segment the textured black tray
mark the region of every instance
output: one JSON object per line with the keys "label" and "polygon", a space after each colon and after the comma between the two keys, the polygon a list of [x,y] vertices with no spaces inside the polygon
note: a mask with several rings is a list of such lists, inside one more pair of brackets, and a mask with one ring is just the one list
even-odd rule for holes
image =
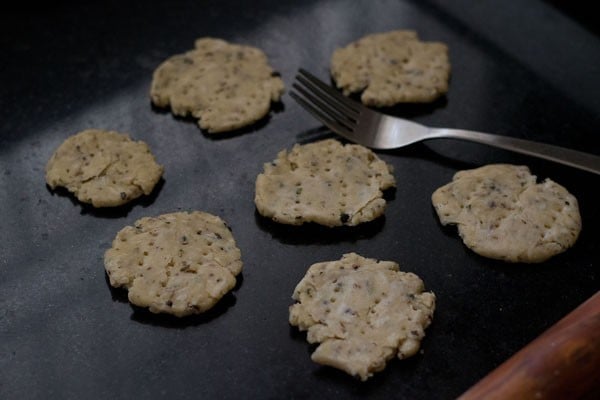
{"label": "textured black tray", "polygon": [[[482,146],[451,141],[430,142],[378,155],[394,166],[398,187],[389,197],[385,218],[355,229],[294,228],[276,225],[258,216],[253,203],[255,177],[279,150],[322,135],[318,124],[287,95],[269,120],[241,133],[219,138],[203,134],[194,122],[151,107],[148,93],[153,69],[168,56],[190,49],[197,37],[212,36],[263,48],[289,88],[299,66],[327,80],[330,52],[365,34],[401,28],[415,29],[423,39],[448,43],[453,69],[449,95],[431,106],[393,108],[390,112],[435,126],[465,128],[552,143],[600,154],[599,37],[547,3],[442,1],[304,1],[55,2],[40,9],[26,2],[0,16],[0,399],[47,398],[380,398],[443,399],[457,396],[598,290],[599,177],[559,165]],[[305,336],[287,323],[293,289],[311,263],[336,259],[350,250],[366,256],[399,262],[404,270],[416,272],[437,295],[438,305],[420,354],[409,360],[391,362],[385,370],[364,384],[339,371],[313,364]],[[237,288],[206,315],[179,320],[130,307],[125,292],[111,289],[104,275],[103,255],[118,230],[143,216],[193,209],[214,213],[229,222],[243,255],[244,269]],[[453,228],[441,227],[430,204],[430,195],[458,170],[495,162],[526,164],[541,178],[549,177],[567,187],[579,200],[584,228],[574,248],[540,265],[513,265],[482,258],[466,249]],[[117,210],[93,210],[62,192],[52,193],[44,183],[44,166],[53,151],[67,136],[91,127],[122,131],[147,142],[165,168],[164,180],[152,196]]]}

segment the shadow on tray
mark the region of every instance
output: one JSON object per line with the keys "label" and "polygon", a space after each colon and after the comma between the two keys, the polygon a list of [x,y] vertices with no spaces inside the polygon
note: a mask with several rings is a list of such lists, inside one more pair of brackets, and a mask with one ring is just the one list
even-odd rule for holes
{"label": "shadow on tray", "polygon": [[[271,104],[270,112],[262,118],[254,123],[231,131],[215,133],[208,133],[206,129],[201,129],[198,125],[198,118],[191,116],[181,116],[173,115],[173,118],[179,121],[196,125],[205,138],[216,141],[244,135],[250,133],[260,130],[269,123],[273,114],[281,113],[285,110],[285,106],[283,102],[279,101]],[[154,112],[160,114],[167,114],[171,113],[170,108],[160,108],[151,103],[151,107]]]}
{"label": "shadow on tray", "polygon": [[373,237],[382,230],[385,223],[385,215],[373,221],[361,224],[357,226],[327,227],[312,223],[297,226],[277,223],[261,215],[255,210],[255,216],[256,224],[262,231],[270,233],[273,238],[284,244],[302,245],[325,244],[331,244],[343,242],[355,242],[359,240],[368,239]]}
{"label": "shadow on tray", "polygon": [[144,209],[153,204],[161,191],[165,183],[164,178],[161,178],[156,185],[153,190],[149,195],[145,196],[144,195],[121,206],[113,207],[106,207],[98,208],[94,207],[90,204],[80,202],[74,195],[65,188],[59,187],[52,189],[46,184],[46,188],[51,195],[68,198],[74,206],[80,206],[81,208],[80,215],[91,215],[100,218],[112,219],[125,217],[136,206],[142,206]]}
{"label": "shadow on tray", "polygon": [[167,314],[156,314],[149,311],[148,309],[129,304],[127,290],[123,288],[115,288],[111,286],[107,275],[105,275],[105,281],[110,291],[113,302],[128,303],[134,311],[131,316],[131,320],[144,324],[155,326],[159,326],[167,328],[182,329],[207,323],[220,316],[226,313],[229,308],[235,305],[236,298],[233,292],[238,290],[241,286],[243,282],[243,274],[238,274],[236,281],[236,286],[222,297],[212,308],[200,314],[183,317],[177,317]]}

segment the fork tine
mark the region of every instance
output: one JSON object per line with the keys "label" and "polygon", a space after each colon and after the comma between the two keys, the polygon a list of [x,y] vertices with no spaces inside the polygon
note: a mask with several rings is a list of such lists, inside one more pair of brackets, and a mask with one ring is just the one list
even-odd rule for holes
{"label": "fork tine", "polygon": [[342,125],[328,116],[319,109],[300,96],[294,92],[290,92],[290,96],[302,106],[306,110],[322,123],[333,131],[337,133],[342,136],[346,137],[351,135],[351,131],[348,130],[348,128]]}
{"label": "fork tine", "polygon": [[356,102],[348,98],[310,73],[304,69],[300,68],[296,77],[297,80],[303,83],[307,86],[324,94],[330,99],[335,101],[354,114],[357,115],[361,112],[362,106]]}
{"label": "fork tine", "polygon": [[339,110],[335,105],[332,105],[323,100],[320,94],[312,92],[297,84],[298,83],[293,83],[292,87],[304,97],[304,99],[311,103],[322,112],[345,127],[349,130],[353,130],[353,126],[356,124],[356,119],[346,114],[343,110]]}
{"label": "fork tine", "polygon": [[[355,108],[347,105],[345,98],[341,99],[342,95],[319,80],[315,77],[304,70],[300,69],[292,86],[298,92],[289,94],[294,94],[293,98],[301,103],[301,106],[308,110],[322,122],[342,136],[349,136],[353,131],[355,126],[358,121],[359,114]],[[334,95],[330,91],[336,92]],[[304,77],[303,73],[308,75]]]}
{"label": "fork tine", "polygon": [[297,90],[302,92],[302,94],[309,98],[321,108],[333,114],[339,119],[352,121],[353,124],[357,121],[359,114],[325,92],[302,76],[296,76],[296,81],[293,85]]}

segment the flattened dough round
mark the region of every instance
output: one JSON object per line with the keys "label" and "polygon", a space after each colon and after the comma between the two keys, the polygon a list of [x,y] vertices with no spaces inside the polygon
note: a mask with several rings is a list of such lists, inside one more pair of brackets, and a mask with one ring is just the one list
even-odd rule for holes
{"label": "flattened dough round", "polygon": [[289,323],[307,332],[308,343],[320,343],[310,358],[317,363],[334,367],[365,380],[385,368],[387,361],[395,356],[401,359],[414,355],[418,350],[426,328],[431,323],[435,307],[435,295],[431,292],[425,292],[422,280],[416,274],[400,271],[397,263],[366,258],[354,253],[346,254],[338,261],[323,262],[312,265],[294,290],[293,299],[297,302],[289,308]]}
{"label": "flattened dough round", "polygon": [[391,167],[380,159],[370,150],[362,146],[354,144],[343,144],[333,138],[303,145],[296,144],[289,153],[284,149],[273,162],[264,165],[264,172],[257,176],[255,189],[255,203],[259,213],[279,223],[295,225],[311,222],[330,227],[347,225],[352,226],[375,219],[384,213],[386,202],[381,191],[396,186]]}
{"label": "flattened dough round", "polygon": [[140,218],[133,226],[127,226],[117,233],[111,248],[105,252],[104,263],[112,287],[127,287],[129,301],[137,306],[146,307],[153,313],[167,313],[179,317],[201,313],[211,308],[228,292],[236,285],[236,277],[242,270],[241,252],[237,247],[231,232],[223,220],[216,216],[198,211],[192,212],[178,212],[151,217]]}
{"label": "flattened dough round", "polygon": [[581,220],[577,199],[563,187],[549,179],[536,184],[536,176],[532,175],[527,167],[504,164],[494,164],[474,169],[457,172],[450,183],[439,188],[432,194],[432,203],[443,225],[454,224],[458,226],[458,231],[465,245],[482,256],[511,262],[538,263],[564,251],[575,243],[581,230]]}
{"label": "flattened dough round", "polygon": [[152,101],[158,107],[170,107],[173,114],[180,116],[190,115],[198,119],[199,126],[211,133],[230,131],[249,125],[265,117],[271,108],[271,103],[279,101],[284,89],[284,83],[269,65],[266,55],[259,48],[231,44],[221,39],[209,38],[202,38],[195,41],[195,49],[173,56],[164,61],[154,72],[150,93]]}
{"label": "flattened dough round", "polygon": [[334,52],[331,59],[331,74],[337,85],[346,95],[362,91],[361,100],[365,105],[377,107],[392,106],[399,103],[417,103],[432,102],[447,92],[450,73],[450,65],[447,46],[439,42],[420,42],[415,31],[398,30],[389,32],[368,35]]}
{"label": "flattened dough round", "polygon": [[51,188],[64,187],[73,193],[82,202],[91,204],[95,207],[110,207],[122,205],[142,195],[149,195],[163,174],[163,167],[157,163],[147,144],[142,141],[133,141],[128,135],[112,131],[106,131],[95,129],[89,129],[72,136],[65,140],[54,153],[46,165],[46,181]]}

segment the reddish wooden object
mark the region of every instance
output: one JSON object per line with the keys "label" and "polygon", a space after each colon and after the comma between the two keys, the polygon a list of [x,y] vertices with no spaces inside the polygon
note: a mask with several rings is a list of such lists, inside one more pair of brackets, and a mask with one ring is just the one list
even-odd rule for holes
{"label": "reddish wooden object", "polygon": [[600,292],[598,292],[506,361],[459,397],[459,400],[506,399],[591,399],[600,394]]}

